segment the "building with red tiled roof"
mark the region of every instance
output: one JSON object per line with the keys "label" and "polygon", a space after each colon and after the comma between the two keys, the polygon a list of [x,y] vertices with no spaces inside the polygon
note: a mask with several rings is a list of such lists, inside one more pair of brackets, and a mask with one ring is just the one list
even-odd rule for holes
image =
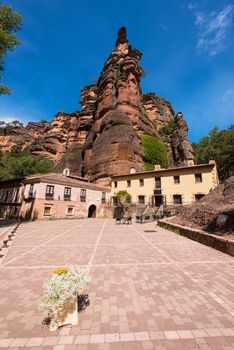
{"label": "building with red tiled roof", "polygon": [[85,179],[75,176],[69,175],[69,171],[62,173],[36,174],[20,179],[4,181],[0,183],[0,217],[10,218],[13,217],[20,217],[23,219],[41,219],[64,218],[105,217],[105,208],[108,195],[110,189],[89,182]]}

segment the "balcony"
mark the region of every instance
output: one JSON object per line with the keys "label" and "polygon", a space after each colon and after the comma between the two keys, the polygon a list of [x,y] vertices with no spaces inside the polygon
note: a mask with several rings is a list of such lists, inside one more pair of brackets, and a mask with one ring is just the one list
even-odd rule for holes
{"label": "balcony", "polygon": [[162,195],[162,190],[159,188],[155,189],[154,190],[154,195]]}
{"label": "balcony", "polygon": [[71,199],[71,195],[64,195],[64,201],[70,201]]}
{"label": "balcony", "polygon": [[53,200],[54,198],[54,193],[46,193],[45,198],[48,200]]}

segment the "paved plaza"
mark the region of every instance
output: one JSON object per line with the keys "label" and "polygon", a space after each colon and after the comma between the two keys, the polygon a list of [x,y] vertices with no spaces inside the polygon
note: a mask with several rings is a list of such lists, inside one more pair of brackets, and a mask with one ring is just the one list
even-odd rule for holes
{"label": "paved plaza", "polygon": [[[0,349],[10,348],[15,349],[94,350],[119,349],[128,350],[173,349],[234,350],[234,261],[232,257],[158,227],[154,223],[125,225],[116,225],[112,219],[86,219],[84,220],[65,220],[22,223],[6,255],[0,261]],[[90,304],[86,310],[79,314],[79,326],[65,326],[54,332],[50,332],[48,326],[41,324],[46,314],[37,308],[41,298],[43,283],[55,267],[68,266],[73,264],[90,267],[91,281],[83,292],[89,294]]]}

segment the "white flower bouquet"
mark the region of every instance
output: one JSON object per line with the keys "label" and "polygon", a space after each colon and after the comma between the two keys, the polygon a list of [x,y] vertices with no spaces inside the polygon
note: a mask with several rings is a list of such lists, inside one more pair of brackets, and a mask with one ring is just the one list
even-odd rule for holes
{"label": "white flower bouquet", "polygon": [[44,292],[42,301],[39,306],[42,310],[47,310],[50,316],[63,311],[66,306],[67,301],[72,298],[77,298],[77,295],[82,292],[82,291],[86,285],[90,280],[89,274],[87,269],[82,269],[77,266],[72,266],[69,268],[59,268],[54,270],[52,278],[46,281],[43,286]]}

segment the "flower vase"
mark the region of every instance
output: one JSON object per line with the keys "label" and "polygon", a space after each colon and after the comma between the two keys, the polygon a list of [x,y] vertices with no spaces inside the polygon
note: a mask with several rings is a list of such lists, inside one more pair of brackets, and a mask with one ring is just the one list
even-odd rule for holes
{"label": "flower vase", "polygon": [[54,331],[60,327],[66,325],[70,324],[73,325],[77,325],[78,323],[78,315],[77,300],[77,296],[75,297],[69,298],[66,302],[63,309],[57,311],[52,314],[52,317],[50,323],[50,331]]}

